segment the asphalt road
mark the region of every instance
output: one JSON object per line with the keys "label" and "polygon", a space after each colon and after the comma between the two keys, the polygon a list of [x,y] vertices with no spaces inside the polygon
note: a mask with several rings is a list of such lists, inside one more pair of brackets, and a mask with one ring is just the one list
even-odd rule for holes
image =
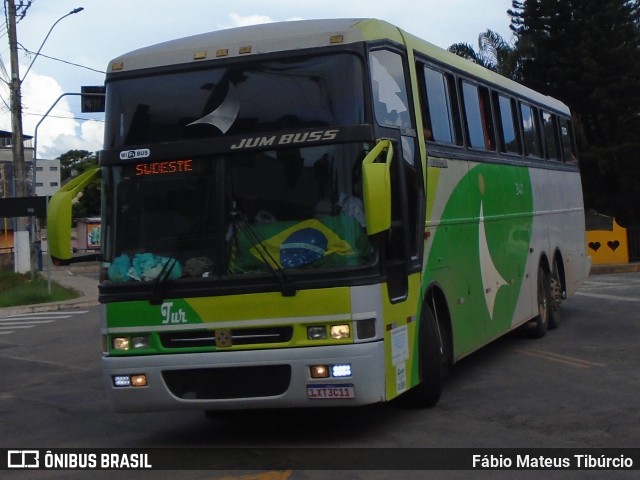
{"label": "asphalt road", "polygon": [[[30,448],[265,447],[360,447],[371,448],[448,447],[489,448],[523,447],[586,448],[640,448],[638,394],[640,390],[640,356],[637,351],[640,334],[640,273],[590,276],[577,295],[564,303],[562,325],[536,341],[514,333],[495,342],[455,365],[437,407],[425,410],[407,410],[391,404],[352,409],[286,410],[236,413],[209,418],[198,412],[119,414],[110,412],[104,399],[100,373],[99,307],[0,319],[0,448]],[[541,478],[637,478],[637,472],[588,471],[448,472],[384,472],[360,471],[196,472],[181,472],[180,478],[241,478],[246,480],[330,478]],[[176,478],[176,472],[159,471],[149,472],[9,471],[7,478]]]}

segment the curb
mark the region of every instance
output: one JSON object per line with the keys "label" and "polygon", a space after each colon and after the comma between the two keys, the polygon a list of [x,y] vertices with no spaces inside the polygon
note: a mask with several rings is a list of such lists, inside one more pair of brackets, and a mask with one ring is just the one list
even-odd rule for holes
{"label": "curb", "polygon": [[628,264],[618,264],[596,265],[591,266],[590,274],[610,274],[621,273],[640,272],[640,263],[630,263]]}

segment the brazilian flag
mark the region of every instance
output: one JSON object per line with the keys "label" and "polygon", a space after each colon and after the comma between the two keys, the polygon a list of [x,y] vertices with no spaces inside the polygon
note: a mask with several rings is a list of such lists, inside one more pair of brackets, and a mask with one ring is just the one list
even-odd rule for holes
{"label": "brazilian flag", "polygon": [[274,268],[299,268],[303,267],[322,268],[340,266],[355,266],[366,262],[370,254],[368,239],[364,230],[358,222],[350,216],[340,215],[300,221],[280,221],[241,227],[236,233],[236,239],[232,249],[230,272],[234,273],[264,270],[266,261]]}

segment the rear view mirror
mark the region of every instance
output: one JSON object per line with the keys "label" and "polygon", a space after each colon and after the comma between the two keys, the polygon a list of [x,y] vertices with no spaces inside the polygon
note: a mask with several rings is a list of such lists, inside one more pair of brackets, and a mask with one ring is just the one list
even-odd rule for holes
{"label": "rear view mirror", "polygon": [[[389,139],[381,139],[363,160],[363,199],[364,203],[367,234],[372,235],[389,229],[391,225],[391,187],[390,168],[393,155],[393,145]],[[386,152],[380,163],[376,161]]]}

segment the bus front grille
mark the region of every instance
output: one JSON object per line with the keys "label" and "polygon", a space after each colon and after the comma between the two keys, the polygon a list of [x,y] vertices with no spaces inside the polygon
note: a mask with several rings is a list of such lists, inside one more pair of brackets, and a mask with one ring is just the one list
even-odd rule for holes
{"label": "bus front grille", "polygon": [[[280,343],[285,343],[291,340],[293,333],[293,329],[290,325],[283,327],[267,327],[236,329],[231,329],[229,335],[230,344],[225,346],[238,345],[250,345]],[[216,346],[216,342],[217,330],[198,330],[178,332],[168,332],[160,334],[161,343],[164,348],[181,348],[204,347],[211,347]]]}
{"label": "bus front grille", "polygon": [[162,376],[171,393],[177,397],[187,400],[222,399],[268,397],[281,395],[288,389],[291,377],[291,367],[287,365],[269,365],[265,366],[208,368],[163,371]]}

